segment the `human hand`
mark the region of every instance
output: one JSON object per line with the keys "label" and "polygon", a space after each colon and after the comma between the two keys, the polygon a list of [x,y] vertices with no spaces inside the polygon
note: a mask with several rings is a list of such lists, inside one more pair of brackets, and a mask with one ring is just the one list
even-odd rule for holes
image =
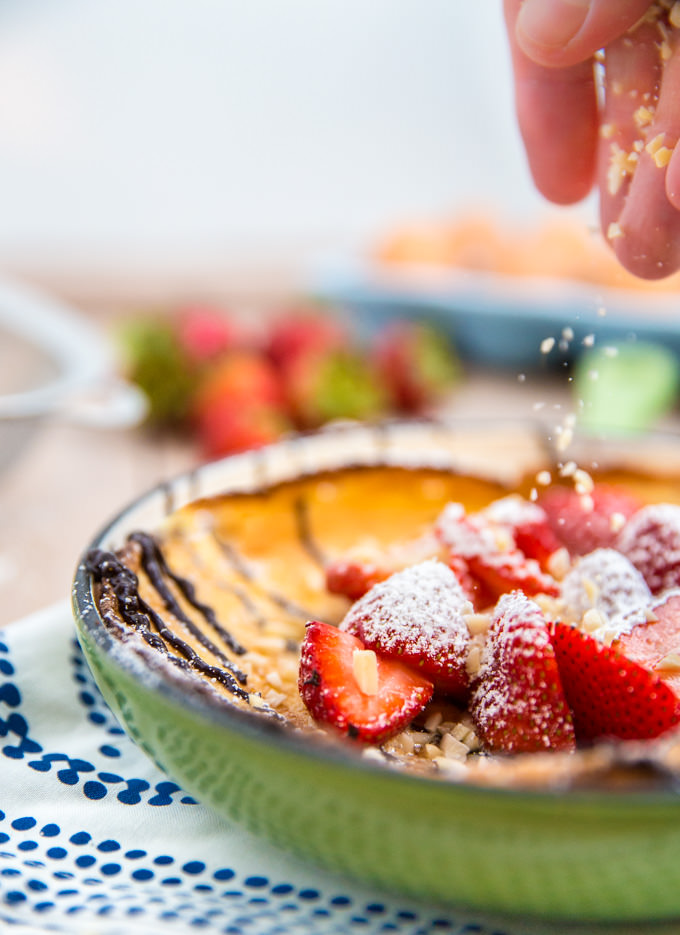
{"label": "human hand", "polygon": [[602,231],[624,268],[646,279],[662,278],[680,269],[680,152],[674,152],[680,132],[680,2],[659,0],[503,0],[512,58],[518,119],[535,185],[547,199],[563,205],[581,200],[595,183],[599,191]]}

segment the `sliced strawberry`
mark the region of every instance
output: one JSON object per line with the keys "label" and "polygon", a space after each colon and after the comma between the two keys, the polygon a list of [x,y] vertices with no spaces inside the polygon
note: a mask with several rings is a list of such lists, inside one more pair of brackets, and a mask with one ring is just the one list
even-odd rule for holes
{"label": "sliced strawberry", "polygon": [[661,503],[644,506],[630,519],[619,535],[616,546],[639,569],[653,593],[657,594],[680,585],[680,506],[672,504]]}
{"label": "sliced strawberry", "polygon": [[442,552],[441,545],[435,536],[428,531],[418,538],[395,542],[386,547],[382,547],[372,541],[359,544],[350,551],[342,555],[331,558],[325,568],[327,590],[331,593],[343,595],[354,601],[360,598],[376,584],[398,571],[427,559],[439,557]]}
{"label": "sliced strawberry", "polygon": [[601,739],[644,740],[659,736],[680,723],[680,701],[672,688],[656,675],[623,654],[614,647],[607,646],[588,634],[567,624],[558,622],[552,625],[552,639],[564,691],[572,713],[578,743]]}
{"label": "sliced strawberry", "polygon": [[492,592],[488,590],[481,580],[473,575],[466,560],[461,556],[450,552],[446,557],[446,562],[456,577],[466,597],[471,603],[475,610],[482,610],[493,604],[495,599]]}
{"label": "sliced strawberry", "polygon": [[547,571],[552,557],[562,546],[547,521],[547,519],[537,522],[528,522],[515,528],[514,533],[516,545],[524,555],[537,561],[543,571]]}
{"label": "sliced strawberry", "polygon": [[562,687],[547,622],[539,606],[520,591],[504,595],[499,601],[490,626],[479,672],[475,679],[470,704],[470,711],[479,737],[489,750],[507,753],[538,752],[548,750],[573,750],[575,745],[573,724]]}
{"label": "sliced strawberry", "polygon": [[623,634],[611,645],[629,658],[653,672],[665,681],[680,697],[680,592],[672,592],[651,606],[651,613],[648,620],[637,625],[628,632]]}
{"label": "sliced strawberry", "polygon": [[506,526],[511,532],[516,546],[526,557],[536,559],[544,572],[548,569],[550,557],[563,546],[549,523],[547,513],[537,504],[518,495],[510,495],[492,503],[484,510],[484,514],[497,524]]}
{"label": "sliced strawberry", "polygon": [[360,598],[376,584],[384,580],[392,574],[392,570],[369,559],[346,557],[339,557],[329,561],[325,569],[327,590],[331,593],[345,596],[354,602]]}
{"label": "sliced strawberry", "polygon": [[[463,560],[466,573],[481,584],[474,601],[477,608],[493,603],[502,594],[519,588],[529,595],[543,593],[556,597],[560,590],[554,579],[543,571],[535,559],[529,558],[515,546],[513,530],[506,522],[495,522],[492,516],[482,513],[466,515],[462,506],[456,503],[450,503],[435,522],[435,531],[440,540],[450,550],[449,565],[457,570]],[[480,599],[487,599],[487,604],[483,606]]]}
{"label": "sliced strawberry", "polygon": [[309,712],[316,721],[330,726],[352,739],[367,743],[379,744],[404,729],[425,707],[432,697],[433,684],[398,661],[376,657],[377,671],[376,693],[363,691],[356,677],[355,652],[365,650],[364,645],[358,638],[331,625],[315,621],[308,624],[302,648],[298,684],[301,697]]}
{"label": "sliced strawberry", "polygon": [[464,506],[460,503],[449,502],[434,522],[434,534],[445,548],[452,554],[466,560],[470,556],[478,554],[483,551],[494,551],[498,550],[498,544],[490,524],[481,514],[466,514]]}
{"label": "sliced strawberry", "polygon": [[560,592],[557,582],[549,575],[541,570],[540,566],[536,560],[528,558],[518,550],[507,552],[499,552],[469,557],[468,562],[469,570],[483,582],[489,592],[496,597],[520,588],[527,596],[533,596],[541,593],[556,597]]}
{"label": "sliced strawberry", "polygon": [[376,585],[351,607],[341,625],[342,630],[356,634],[367,647],[388,658],[398,658],[432,680],[438,690],[462,700],[467,694],[469,680],[466,668],[470,637],[464,614],[470,607],[462,589],[451,569],[442,562],[432,559],[406,568]]}
{"label": "sliced strawberry", "polygon": [[540,495],[538,502],[545,512],[550,526],[557,537],[573,556],[586,554],[598,548],[613,546],[623,525],[641,506],[640,501],[629,492],[618,487],[596,484],[589,494],[581,493],[571,486],[551,486]]}

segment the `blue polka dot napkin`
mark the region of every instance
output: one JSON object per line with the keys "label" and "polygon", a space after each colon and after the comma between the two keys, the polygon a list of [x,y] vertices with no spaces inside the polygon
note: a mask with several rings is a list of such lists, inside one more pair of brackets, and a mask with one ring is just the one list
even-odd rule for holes
{"label": "blue polka dot napkin", "polygon": [[449,910],[395,899],[298,862],[205,809],[154,766],[128,739],[102,700],[77,644],[69,607],[59,605],[0,630],[0,932],[35,933],[57,932],[78,935],[157,935],[192,932],[256,935],[320,935],[349,932],[446,933],[453,935],[514,935],[567,930],[515,924],[500,926]]}

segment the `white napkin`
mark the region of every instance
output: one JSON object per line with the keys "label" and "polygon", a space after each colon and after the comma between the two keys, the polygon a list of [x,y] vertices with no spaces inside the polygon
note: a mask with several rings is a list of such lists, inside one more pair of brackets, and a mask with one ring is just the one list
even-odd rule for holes
{"label": "white napkin", "polygon": [[319,935],[348,932],[445,933],[452,935],[522,935],[547,931],[566,933],[569,929],[510,923],[499,926],[458,912],[397,899],[312,867],[284,854],[199,805],[156,768],[126,736],[101,698],[79,649],[69,608],[61,604],[0,630],[0,932],[13,923],[20,934],[53,932],[77,935],[161,935],[189,932],[231,935]]}

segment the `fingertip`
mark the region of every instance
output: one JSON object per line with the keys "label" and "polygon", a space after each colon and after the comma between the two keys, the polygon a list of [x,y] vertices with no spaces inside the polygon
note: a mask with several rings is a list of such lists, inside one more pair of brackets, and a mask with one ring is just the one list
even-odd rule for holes
{"label": "fingertip", "polygon": [[651,5],[649,0],[590,0],[524,0],[516,15],[514,34],[516,44],[526,56],[538,64],[549,67],[564,67],[587,61],[600,49],[605,47],[634,27]]}
{"label": "fingertip", "polygon": [[619,262],[628,272],[643,280],[661,280],[680,270],[680,250],[678,246],[678,237],[667,231],[658,228],[646,234],[642,232],[626,231],[623,236],[608,240]]}
{"label": "fingertip", "polygon": [[680,154],[675,150],[666,171],[666,179],[665,183],[666,189],[666,195],[671,205],[678,211],[680,211]]}
{"label": "fingertip", "polygon": [[583,173],[559,174],[552,171],[545,173],[543,167],[538,165],[534,166],[530,163],[534,183],[540,194],[548,201],[559,206],[567,206],[577,204],[588,196],[593,187],[592,174],[588,172]]}
{"label": "fingertip", "polygon": [[586,18],[591,0],[525,0],[518,13],[516,24],[516,37],[519,47],[533,60],[543,65],[560,64],[560,55],[582,27]]}

